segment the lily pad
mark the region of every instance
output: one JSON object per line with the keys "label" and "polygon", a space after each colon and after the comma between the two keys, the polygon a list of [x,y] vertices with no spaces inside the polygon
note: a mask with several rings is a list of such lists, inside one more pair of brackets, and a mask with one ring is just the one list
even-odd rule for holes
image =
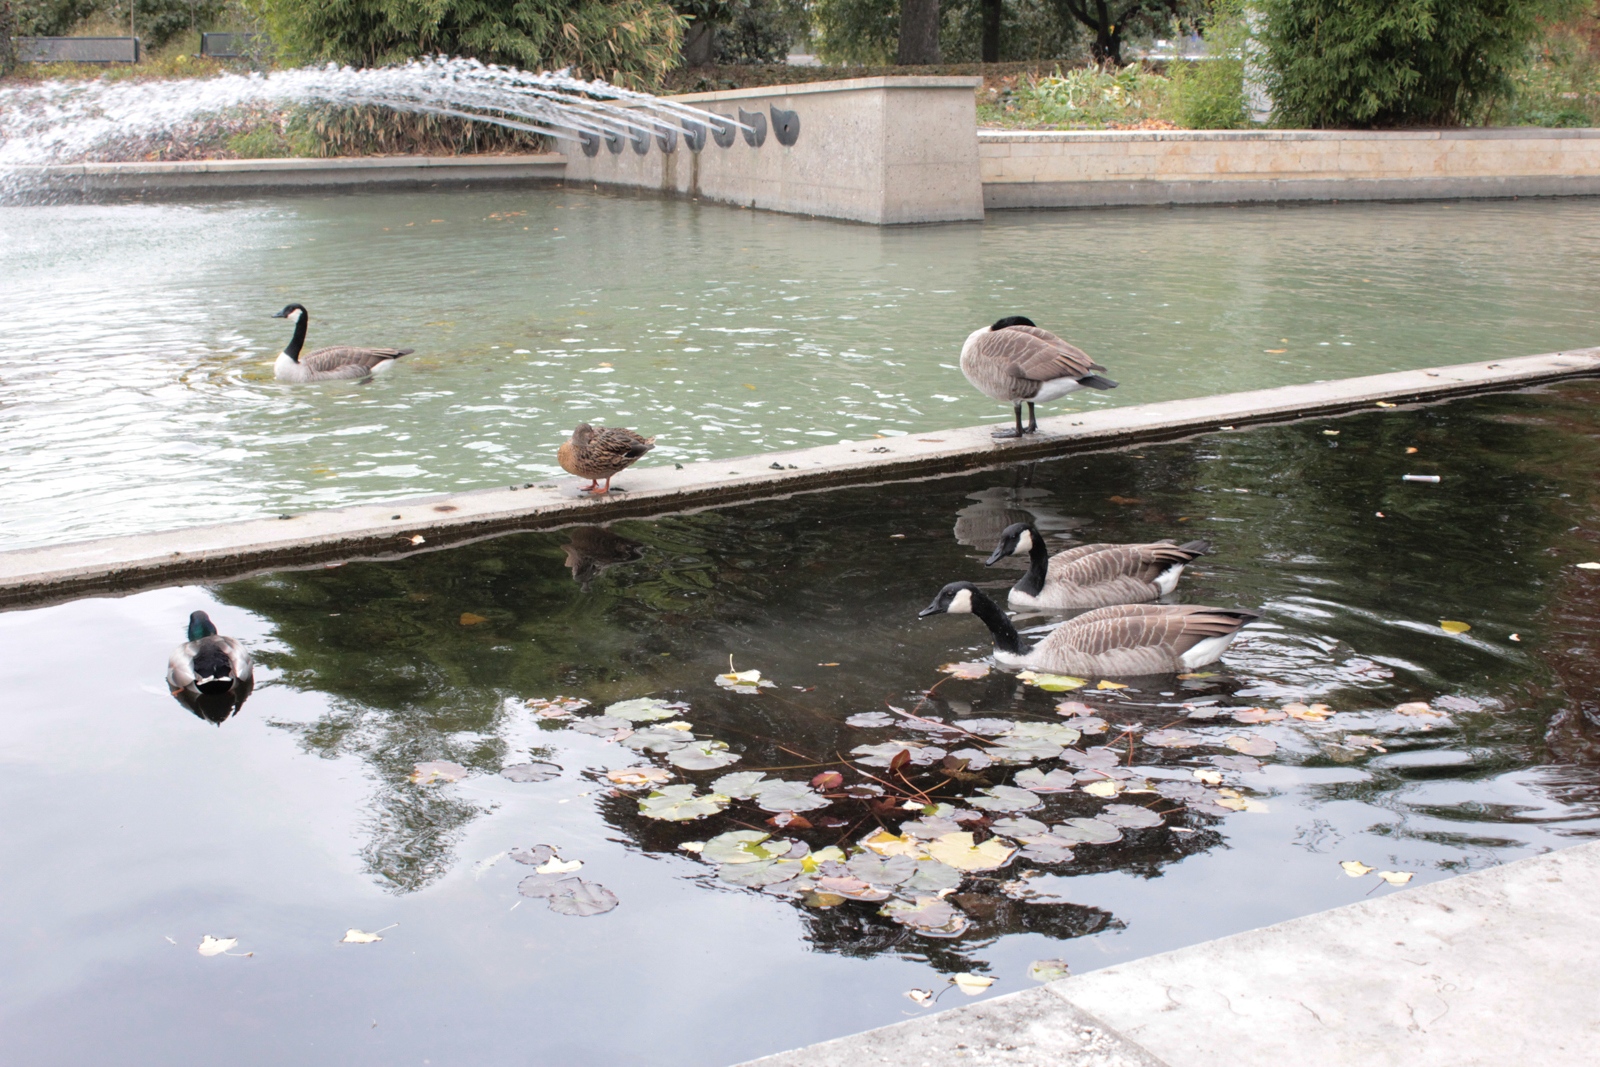
{"label": "lily pad", "polygon": [[1058,692],[1078,689],[1088,684],[1086,679],[1071,676],[1029,671],[1021,671],[1017,676],[1019,680],[1049,692]]}
{"label": "lily pad", "polygon": [[1087,770],[1104,770],[1117,767],[1123,754],[1102,746],[1082,750],[1068,749],[1061,754],[1062,761],[1076,768]]}
{"label": "lily pad", "polygon": [[970,922],[966,915],[938,896],[921,896],[912,901],[896,900],[888,902],[879,912],[923,936],[938,938],[953,938],[961,936],[968,929]]}
{"label": "lily pad", "polygon": [[1232,715],[1234,721],[1245,724],[1253,724],[1277,721],[1288,718],[1288,712],[1279,710],[1256,707],[1233,710]]}
{"label": "lily pad", "polygon": [[728,773],[714,780],[711,784],[712,789],[735,799],[747,800],[753,798],[759,790],[761,783],[775,781],[767,778],[763,772],[748,771]]}
{"label": "lily pad", "polygon": [[975,772],[982,770],[992,765],[993,760],[986,751],[970,747],[955,750],[949,753],[949,757],[965,761],[963,770]]}
{"label": "lily pad", "polygon": [[1019,838],[1024,846],[1020,854],[1021,858],[1041,864],[1058,864],[1072,862],[1075,857],[1073,846],[1078,842],[1050,833],[1040,833]]}
{"label": "lily pad", "polygon": [[995,763],[1010,764],[1028,763],[1061,757],[1063,748],[1044,739],[1034,738],[1005,737],[998,739],[1000,743],[987,750],[987,754]]}
{"label": "lily pad", "polygon": [[413,783],[425,785],[437,782],[454,782],[466,777],[470,773],[466,767],[450,761],[429,761],[416,764],[409,778]]}
{"label": "lily pad", "polygon": [[791,846],[786,840],[773,841],[768,833],[749,830],[736,830],[717,835],[704,843],[701,852],[702,858],[709,862],[720,864],[737,864],[776,859],[787,854]]}
{"label": "lily pad", "polygon": [[511,781],[521,783],[535,783],[550,780],[559,776],[562,770],[559,766],[547,763],[531,762],[508,766],[501,770],[501,776]]}
{"label": "lily pad", "polygon": [[930,856],[958,870],[966,871],[992,870],[1005,866],[1015,853],[1015,849],[996,837],[975,846],[971,832],[959,832],[944,835],[929,843],[927,849]]}
{"label": "lily pad", "polygon": [[925,817],[903,823],[901,827],[903,832],[913,837],[924,840],[932,840],[947,833],[960,832],[960,824],[951,818],[925,816]]}
{"label": "lily pad", "polygon": [[715,792],[696,797],[694,785],[665,786],[639,801],[640,814],[648,818],[669,821],[688,821],[719,813],[728,806],[731,798]]}
{"label": "lily pad", "polygon": [[964,879],[962,872],[939,860],[931,858],[923,858],[916,860],[915,870],[911,877],[899,886],[899,893],[938,893],[944,890],[958,888]]}
{"label": "lily pad", "polygon": [[1163,819],[1150,809],[1136,805],[1124,804],[1110,804],[1095,818],[1121,828],[1149,828],[1164,825]]}
{"label": "lily pad", "polygon": [[605,777],[615,785],[625,787],[636,787],[664,783],[673,777],[673,773],[651,765],[641,765],[607,771]]}
{"label": "lily pad", "polygon": [[1042,740],[1058,746],[1065,747],[1075,744],[1080,740],[1081,735],[1078,730],[1064,723],[1048,722],[1019,722],[1001,736],[1002,740],[1015,739]]}
{"label": "lily pad", "polygon": [[669,702],[654,698],[638,698],[608,705],[605,709],[603,717],[623,719],[630,723],[655,721],[670,718],[679,713],[688,710],[688,705],[681,702]]}
{"label": "lily pad", "polygon": [[1159,729],[1143,734],[1142,742],[1156,747],[1169,748],[1182,748],[1195,747],[1206,743],[1206,739],[1200,735],[1189,731],[1174,729]]}
{"label": "lily pad", "polygon": [[1094,735],[1105,733],[1109,727],[1107,721],[1097,716],[1075,716],[1066,720],[1065,724],[1080,731],[1083,735]]}
{"label": "lily pad", "polygon": [[738,754],[728,751],[728,745],[724,742],[716,740],[699,740],[673,750],[667,754],[668,762],[683,769],[690,770],[707,770],[719,768],[736,762],[742,757]]}
{"label": "lily pad", "polygon": [[798,812],[816,810],[830,806],[832,801],[808,788],[804,783],[778,780],[761,786],[755,794],[756,803],[761,809],[771,812]]}
{"label": "lily pad", "polygon": [[540,844],[527,849],[519,848],[510,850],[509,855],[512,860],[519,863],[535,866],[542,865],[555,855],[555,851],[551,846]]}
{"label": "lily pad", "polygon": [[846,865],[849,874],[875,886],[884,887],[896,886],[910,879],[915,872],[916,861],[908,855],[879,856],[871,853],[861,853],[850,859]]}
{"label": "lily pad", "polygon": [[1030,978],[1041,983],[1047,983],[1068,977],[1070,973],[1067,962],[1059,959],[1036,960],[1030,964],[1028,973]]}
{"label": "lily pad", "polygon": [[548,905],[550,910],[561,914],[585,917],[609,912],[618,906],[618,898],[608,889],[598,883],[576,878],[569,878],[560,883],[560,890],[548,896]]}
{"label": "lily pad", "polygon": [[1042,802],[1038,795],[1026,789],[1003,785],[998,785],[979,791],[984,795],[970,798],[969,803],[978,808],[991,811],[1010,812],[1033,810],[1042,806]]}
{"label": "lily pad", "polygon": [[1013,816],[996,819],[989,828],[995,833],[1007,837],[1018,838],[1033,834],[1041,834],[1047,832],[1048,828],[1043,822],[1024,816]]}
{"label": "lily pad", "polygon": [[902,751],[908,751],[912,765],[926,766],[944,758],[947,750],[934,746],[920,746],[912,743],[900,742],[887,742],[882,744],[856,746],[851,751],[860,763],[870,766],[881,767],[888,767],[891,761]]}
{"label": "lily pad", "polygon": [[567,891],[565,884],[580,881],[575,876],[568,874],[536,874],[523,878],[518,884],[518,891],[521,895],[536,898],[548,898],[558,893]]}
{"label": "lily pad", "polygon": [[670,753],[693,742],[694,738],[691,732],[667,726],[655,726],[634,733],[621,741],[624,746],[635,751],[662,754]]}
{"label": "lily pad", "polygon": [[794,880],[805,872],[801,861],[785,859],[781,861],[766,860],[750,863],[726,864],[718,868],[718,877],[726,883],[756,888],[764,888]]}
{"label": "lily pad", "polygon": [[890,895],[889,891],[852,876],[821,877],[817,881],[817,892],[835,895],[846,899],[870,902],[886,900]]}
{"label": "lily pad", "polygon": [[1256,734],[1248,737],[1236,736],[1227,738],[1223,744],[1237,752],[1254,757],[1271,756],[1277,749],[1277,743],[1270,739]]}
{"label": "lily pad", "polygon": [[874,728],[890,726],[900,721],[895,717],[883,712],[874,711],[851,715],[844,720],[846,724],[854,727],[865,728]]}
{"label": "lily pad", "polygon": [[1018,772],[1014,779],[1015,785],[1037,793],[1065,792],[1075,788],[1076,778],[1073,773],[1060,769],[1052,770],[1047,773],[1031,767]]}
{"label": "lily pad", "polygon": [[1262,771],[1262,765],[1260,761],[1248,755],[1229,756],[1221,755],[1215,755],[1207,758],[1207,762],[1221,770],[1242,773],[1250,773]]}
{"label": "lily pad", "polygon": [[1052,832],[1054,836],[1076,844],[1114,844],[1122,839],[1121,830],[1107,822],[1092,818],[1072,818],[1053,828]]}

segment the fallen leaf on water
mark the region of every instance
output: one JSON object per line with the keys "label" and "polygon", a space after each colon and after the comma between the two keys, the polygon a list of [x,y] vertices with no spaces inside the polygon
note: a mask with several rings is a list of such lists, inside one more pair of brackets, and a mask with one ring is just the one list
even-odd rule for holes
{"label": "fallen leaf on water", "polygon": [[1069,976],[1069,967],[1065,960],[1058,959],[1048,959],[1031,962],[1028,972],[1030,978],[1039,982],[1048,982],[1058,980]]}
{"label": "fallen leaf on water", "polygon": [[469,612],[463,612],[459,618],[459,624],[463,626],[474,626],[488,621],[486,617]]}
{"label": "fallen leaf on water", "polygon": [[1169,748],[1184,748],[1197,746],[1205,743],[1205,737],[1188,731],[1172,729],[1161,729],[1148,732],[1141,738],[1145,743],[1156,747]]}
{"label": "fallen leaf on water", "polygon": [[1351,877],[1361,877],[1375,869],[1359,861],[1351,860],[1346,861],[1341,861],[1340,865],[1347,875]]}
{"label": "fallen leaf on water", "polygon": [[1424,701],[1402,703],[1394,709],[1396,713],[1411,716],[1421,716],[1442,717],[1444,713],[1436,710]]}
{"label": "fallen leaf on water", "polygon": [[1384,401],[1377,401],[1375,406],[1382,408],[1393,408],[1397,406],[1395,403]]}
{"label": "fallen leaf on water", "polygon": [[1141,498],[1134,498],[1117,495],[1107,498],[1109,502],[1120,505],[1130,505],[1139,504],[1143,502]]}
{"label": "fallen leaf on water", "polygon": [[426,539],[421,535],[414,535],[408,541],[413,545],[420,545],[424,543]]}
{"label": "fallen leaf on water", "polygon": [[1452,620],[1442,620],[1439,624],[1441,628],[1448,633],[1457,634],[1468,632],[1471,628],[1468,623]]}
{"label": "fallen leaf on water", "polygon": [[990,673],[990,667],[986,664],[975,662],[956,662],[943,665],[938,668],[941,672],[948,674],[955,678],[972,680],[984,678]]}
{"label": "fallen leaf on water", "polygon": [[1218,672],[1196,672],[1176,675],[1179,680],[1192,680],[1212,678],[1218,676]]}
{"label": "fallen leaf on water", "polygon": [[1407,884],[1413,877],[1413,872],[1378,871],[1378,876],[1389,884],[1397,886]]}
{"label": "fallen leaf on water", "polygon": [[836,667],[841,664],[838,662],[825,662],[823,663],[818,663],[817,666],[822,667]]}
{"label": "fallen leaf on water", "polygon": [[1345,737],[1342,743],[1348,746],[1360,748],[1369,748],[1381,753],[1388,751],[1377,738],[1366,735],[1351,734]]}
{"label": "fallen leaf on water", "polygon": [[615,784],[627,786],[638,786],[666,782],[673,777],[672,773],[661,768],[645,765],[611,770],[606,773],[606,778]]}
{"label": "fallen leaf on water", "polygon": [[1268,738],[1254,735],[1248,738],[1239,736],[1229,737],[1224,742],[1225,746],[1243,754],[1251,756],[1269,756],[1277,750],[1277,743]]}
{"label": "fallen leaf on water", "polygon": [[994,984],[995,978],[964,972],[953,975],[950,980],[961,992],[969,996],[975,996],[982,993]]}
{"label": "fallen leaf on water", "polygon": [[715,680],[717,685],[726,689],[747,693],[757,693],[761,687],[773,687],[776,683],[763,679],[759,670],[752,669],[745,671],[735,671],[717,675]]}
{"label": "fallen leaf on water", "polygon": [[[379,932],[368,932],[355,928],[349,928],[341,939],[339,943],[364,944],[379,942],[383,940]],[[393,927],[384,927],[385,930]]]}
{"label": "fallen leaf on water", "polygon": [[810,782],[812,787],[823,791],[840,788],[844,782],[843,776],[839,772],[827,771],[818,774]]}
{"label": "fallen leaf on water", "polygon": [[1128,688],[1127,684],[1118,683],[1103,679],[1096,685],[1096,690],[1116,690]]}
{"label": "fallen leaf on water", "polygon": [[224,954],[237,945],[239,938],[217,938],[209,934],[203,936],[198,948],[199,955],[209,957]]}
{"label": "fallen leaf on water", "polygon": [[1322,704],[1307,705],[1298,703],[1292,703],[1284,706],[1283,710],[1289,715],[1302,721],[1317,722],[1325,721],[1335,712],[1329,706]]}
{"label": "fallen leaf on water", "polygon": [[791,828],[798,830],[807,830],[813,828],[813,824],[804,817],[792,811],[783,811],[765,820],[768,824],[780,829]]}
{"label": "fallen leaf on water", "polygon": [[1283,354],[1287,352],[1287,349],[1281,348],[1274,349],[1262,350],[1267,354]]}
{"label": "fallen leaf on water", "polygon": [[1107,779],[1089,784],[1082,787],[1083,792],[1090,795],[1103,798],[1115,797],[1121,791],[1119,782]]}
{"label": "fallen leaf on water", "polygon": [[1418,449],[1415,447],[1408,447],[1404,450],[1406,454],[1414,454],[1418,452]]}
{"label": "fallen leaf on water", "polygon": [[706,842],[694,841],[686,841],[680,843],[677,847],[681,850],[696,854],[701,854],[705,846]]}
{"label": "fallen leaf on water", "polygon": [[1256,707],[1236,710],[1231,714],[1235,721],[1245,724],[1253,724],[1265,722],[1277,721],[1287,717],[1288,712],[1279,710]]}
{"label": "fallen leaf on water", "polygon": [[557,696],[552,698],[533,698],[526,701],[525,705],[542,718],[569,718],[572,713],[589,706],[589,700]]}
{"label": "fallen leaf on water", "polygon": [[464,766],[448,761],[429,761],[416,764],[409,779],[413,783],[426,785],[441,781],[446,782],[455,782],[467,776],[469,772]]}
{"label": "fallen leaf on water", "polygon": [[565,861],[554,855],[544,863],[535,868],[540,874],[561,874],[573,872],[582,868],[583,862],[578,860]]}
{"label": "fallen leaf on water", "polygon": [[1008,863],[1016,850],[997,838],[991,838],[980,845],[974,845],[972,832],[956,832],[942,835],[926,845],[927,852],[931,857],[959,870],[972,871],[997,869]]}
{"label": "fallen leaf on water", "polygon": [[1043,690],[1053,692],[1067,691],[1080,688],[1088,684],[1086,679],[1071,676],[1029,671],[1022,671],[1017,676],[1019,680],[1037,687]]}
{"label": "fallen leaf on water", "polygon": [[1335,430],[1323,430],[1322,433],[1327,436],[1338,436],[1341,431]]}
{"label": "fallen leaf on water", "polygon": [[1192,772],[1195,779],[1202,783],[1215,786],[1220,784],[1224,778],[1221,771],[1201,769],[1196,769]]}
{"label": "fallen leaf on water", "polygon": [[931,990],[915,989],[916,988],[906,991],[905,996],[922,1007],[932,1003],[934,999],[934,995]]}
{"label": "fallen leaf on water", "polygon": [[1520,634],[1514,633],[1511,634],[1509,639],[1514,642],[1521,642]]}
{"label": "fallen leaf on water", "polygon": [[1583,562],[1575,565],[1578,569],[1595,570],[1600,570],[1600,562]]}

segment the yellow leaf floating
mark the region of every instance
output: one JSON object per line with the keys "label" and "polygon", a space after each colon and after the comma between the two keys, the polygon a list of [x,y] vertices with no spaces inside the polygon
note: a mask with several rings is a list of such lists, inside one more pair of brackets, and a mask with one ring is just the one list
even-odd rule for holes
{"label": "yellow leaf floating", "polygon": [[952,976],[951,981],[961,992],[969,996],[979,995],[993,985],[995,980],[991,977],[977,975],[964,972]]}
{"label": "yellow leaf floating", "polygon": [[1024,671],[1017,675],[1018,679],[1046,691],[1059,692],[1080,688],[1088,684],[1086,679],[1069,676],[1029,671]]}
{"label": "yellow leaf floating", "polygon": [[1423,716],[1442,717],[1443,713],[1432,708],[1426,701],[1401,703],[1393,710],[1400,714],[1412,716]]}
{"label": "yellow leaf floating", "polygon": [[1397,886],[1406,884],[1413,878],[1413,874],[1409,872],[1379,871],[1378,876],[1391,885]]}
{"label": "yellow leaf floating", "polygon": [[940,836],[927,845],[927,852],[931,857],[959,870],[966,871],[990,870],[999,868],[1009,861],[1016,850],[1006,845],[998,838],[991,838],[979,845],[974,845],[972,832],[952,832]]}
{"label": "yellow leaf floating", "polygon": [[380,942],[384,939],[376,932],[368,932],[355,928],[350,928],[340,940],[340,943],[359,944],[367,944]]}
{"label": "yellow leaf floating", "polygon": [[972,662],[958,662],[942,665],[937,669],[958,679],[974,680],[986,677],[990,672],[990,668],[987,664]]}
{"label": "yellow leaf floating", "polygon": [[1087,794],[1103,798],[1110,798],[1116,796],[1120,791],[1119,783],[1113,780],[1108,779],[1083,786],[1082,791]]}
{"label": "yellow leaf floating", "polygon": [[1125,684],[1113,682],[1108,680],[1101,679],[1096,686],[1096,690],[1116,690],[1128,688]]}
{"label": "yellow leaf floating", "polygon": [[1470,625],[1464,622],[1452,620],[1442,620],[1439,624],[1442,630],[1452,634],[1459,634],[1467,632],[1471,629]]}
{"label": "yellow leaf floating", "polygon": [[473,626],[481,624],[488,621],[486,617],[470,612],[463,612],[458,619],[461,626]]}
{"label": "yellow leaf floating", "polygon": [[[920,842],[913,838],[909,834],[895,835],[885,831],[880,832],[862,842],[863,846],[869,850],[883,856],[908,855],[916,858],[924,852]],[[967,835],[970,843],[971,834]]]}
{"label": "yellow leaf floating", "polygon": [[1351,877],[1361,877],[1375,869],[1359,861],[1351,860],[1349,861],[1342,861],[1340,865],[1347,875]]}

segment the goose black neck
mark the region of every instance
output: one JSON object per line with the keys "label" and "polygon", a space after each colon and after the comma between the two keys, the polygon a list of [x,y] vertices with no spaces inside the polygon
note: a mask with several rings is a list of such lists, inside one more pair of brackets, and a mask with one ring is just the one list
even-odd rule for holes
{"label": "goose black neck", "polygon": [[296,320],[294,334],[289,344],[283,352],[297,363],[306,336],[308,321],[308,313],[302,310]]}
{"label": "goose black neck", "polygon": [[1048,550],[1038,532],[1030,527],[1028,531],[1031,543],[1029,556],[1030,566],[1023,578],[1017,582],[1014,588],[1020,592],[1030,596],[1037,597],[1043,589],[1047,572],[1049,557]]}
{"label": "goose black neck", "polygon": [[973,590],[971,599],[972,613],[985,623],[991,633],[995,647],[999,651],[1015,655],[1023,655],[1028,648],[1007,615],[995,602],[979,591]]}

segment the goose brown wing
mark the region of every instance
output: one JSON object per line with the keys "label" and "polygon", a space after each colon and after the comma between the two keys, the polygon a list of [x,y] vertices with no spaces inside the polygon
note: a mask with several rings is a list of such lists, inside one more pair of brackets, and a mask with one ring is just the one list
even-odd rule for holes
{"label": "goose brown wing", "polygon": [[982,359],[1016,382],[1020,390],[1031,396],[1037,388],[1028,389],[1028,383],[1038,383],[1065,378],[1081,378],[1092,374],[1096,366],[1087,354],[1046,331],[1028,327],[1010,327],[981,336],[979,344]]}
{"label": "goose brown wing", "polygon": [[320,349],[300,357],[300,364],[320,375],[360,376],[369,372],[379,364],[411,353],[414,349],[368,348],[349,346],[338,346]]}
{"label": "goose brown wing", "polygon": [[1175,659],[1204,639],[1231,634],[1258,615],[1254,612],[1198,606],[1156,605],[1124,605],[1097,609],[1079,616],[1056,631],[1046,643],[1052,643],[1059,633],[1063,643],[1086,655],[1102,656],[1123,650],[1160,649]]}
{"label": "goose brown wing", "polygon": [[1073,547],[1052,555],[1049,559],[1049,567],[1052,571],[1058,567],[1064,566],[1092,554],[1119,547],[1113,543],[1092,543]]}

